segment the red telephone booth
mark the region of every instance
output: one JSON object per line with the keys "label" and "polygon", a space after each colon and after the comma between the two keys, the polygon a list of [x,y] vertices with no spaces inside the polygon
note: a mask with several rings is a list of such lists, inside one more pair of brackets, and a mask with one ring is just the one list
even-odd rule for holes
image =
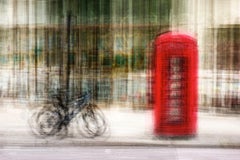
{"label": "red telephone booth", "polygon": [[196,134],[197,126],[197,96],[198,92],[197,85],[197,71],[198,61],[197,44],[196,40],[192,37],[188,35],[177,33],[172,32],[168,32],[157,37],[155,41],[155,58],[154,79],[153,89],[154,97],[154,118],[155,122],[154,127],[154,131],[157,136],[175,137],[184,136],[184,137],[193,136]]}

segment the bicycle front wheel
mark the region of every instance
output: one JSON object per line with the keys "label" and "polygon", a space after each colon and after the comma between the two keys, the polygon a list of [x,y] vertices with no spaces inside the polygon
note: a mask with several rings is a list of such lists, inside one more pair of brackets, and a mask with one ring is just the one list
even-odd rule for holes
{"label": "bicycle front wheel", "polygon": [[78,126],[78,130],[81,135],[88,138],[94,138],[94,137],[103,135],[106,130],[107,127],[104,115],[103,113],[96,105],[92,104],[88,104],[85,109],[81,112],[77,118]]}

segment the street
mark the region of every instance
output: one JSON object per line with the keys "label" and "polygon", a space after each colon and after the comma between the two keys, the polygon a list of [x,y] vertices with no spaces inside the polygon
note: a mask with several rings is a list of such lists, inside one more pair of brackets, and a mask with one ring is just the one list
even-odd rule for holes
{"label": "street", "polygon": [[145,146],[138,147],[124,146],[120,147],[114,146],[90,146],[86,147],[82,146],[83,147],[32,147],[28,147],[24,148],[20,147],[6,147],[0,149],[0,159],[3,160],[71,160],[75,159],[82,160],[97,160],[95,159],[104,160],[151,160],[212,160],[226,160],[224,159],[233,160],[238,160],[240,156],[240,151],[237,149],[210,148],[183,148],[161,147],[143,147]]}
{"label": "street", "polygon": [[[118,144],[122,146],[131,144],[142,145],[148,144],[148,146],[154,145],[165,146],[174,145],[184,147],[190,147],[194,146],[196,148],[205,146],[214,148],[217,147],[228,147],[232,148],[235,147],[239,148],[240,140],[240,116],[215,116],[208,113],[199,112],[198,127],[198,135],[194,138],[186,140],[155,139],[153,132],[152,111],[134,111],[130,109],[117,108],[117,106],[112,107],[112,109],[103,109],[109,126],[109,131],[103,137],[97,137],[93,139],[89,139],[82,137],[79,134],[76,129],[76,125],[74,122],[69,126],[68,135],[64,139],[40,138],[33,135],[30,127],[28,124],[28,119],[31,114],[31,112],[23,105],[18,104],[18,107],[13,107],[17,104],[7,103],[2,103],[2,107],[0,111],[0,120],[1,124],[0,129],[1,136],[0,137],[0,146],[7,147],[13,146],[26,147],[58,147],[82,146],[86,146],[85,144],[93,146],[99,145]],[[130,117],[132,118],[125,118]]]}
{"label": "street", "polygon": [[[31,134],[29,126],[27,124],[27,119],[31,114],[21,106],[15,107],[11,104],[8,105],[4,104],[2,108],[0,116],[1,127],[0,128],[1,133],[0,142],[0,160],[69,160],[73,159],[90,160],[100,159],[107,160],[127,160],[131,159],[144,160],[157,160],[161,159],[172,160],[231,160],[238,160],[240,156],[239,143],[239,116],[215,116],[205,113],[199,113],[199,127],[198,136],[192,139],[186,140],[155,139],[152,133],[151,111],[144,111],[138,112],[127,109],[119,109],[103,110],[108,120],[110,127],[110,135],[107,137],[99,137],[95,139],[85,139],[74,132],[74,124],[69,129],[70,135],[64,139],[54,139],[48,138],[44,139],[35,137]],[[132,117],[130,119],[124,117]]]}

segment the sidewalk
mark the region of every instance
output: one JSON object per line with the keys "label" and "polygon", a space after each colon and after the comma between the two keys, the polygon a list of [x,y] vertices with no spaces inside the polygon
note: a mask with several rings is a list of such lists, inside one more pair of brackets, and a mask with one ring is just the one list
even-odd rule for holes
{"label": "sidewalk", "polygon": [[231,116],[217,116],[213,114],[201,112],[198,113],[198,132],[197,136],[190,139],[157,139],[153,133],[153,119],[151,110],[145,111],[134,111],[128,108],[121,108],[116,106],[103,110],[107,119],[109,126],[109,131],[106,135],[92,139],[84,138],[77,134],[74,124],[71,125],[69,129],[69,136],[63,139],[49,138],[44,139],[33,136],[27,122],[28,117],[31,115],[27,107],[23,106],[25,104],[15,105],[17,104],[3,103],[0,112],[0,146],[53,146],[58,146],[62,147],[66,146],[93,145],[135,146],[162,146],[195,147],[217,147],[236,148],[240,148],[240,116],[233,115]]}

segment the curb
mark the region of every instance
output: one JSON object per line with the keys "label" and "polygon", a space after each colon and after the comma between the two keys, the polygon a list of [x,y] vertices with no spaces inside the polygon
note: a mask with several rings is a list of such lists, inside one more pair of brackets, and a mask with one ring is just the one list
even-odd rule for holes
{"label": "curb", "polygon": [[20,148],[29,147],[93,147],[91,146],[100,147],[158,147],[177,148],[216,148],[235,149],[240,149],[240,145],[218,145],[204,144],[198,145],[200,144],[173,144],[155,143],[151,143],[133,142],[93,142],[95,143],[89,142],[84,142],[80,143],[50,143],[46,144],[42,143],[38,144],[34,143],[35,144],[17,144],[19,143],[2,145],[0,146],[1,148],[10,147],[22,147]]}
{"label": "curb", "polygon": [[103,140],[99,139],[71,138],[61,139],[53,138],[55,139],[47,138],[43,139],[37,138],[29,139],[21,141],[21,137],[16,137],[16,141],[15,142],[12,138],[8,140],[3,137],[0,141],[0,147],[82,147],[80,146],[89,147],[93,146],[106,147],[160,147],[181,148],[221,148],[236,149],[240,149],[240,144],[236,143],[223,143],[219,142],[219,143],[216,141],[212,143],[200,141],[188,140],[180,140],[160,139],[139,139],[131,140],[131,136],[130,138],[124,138],[124,140],[116,137]]}

